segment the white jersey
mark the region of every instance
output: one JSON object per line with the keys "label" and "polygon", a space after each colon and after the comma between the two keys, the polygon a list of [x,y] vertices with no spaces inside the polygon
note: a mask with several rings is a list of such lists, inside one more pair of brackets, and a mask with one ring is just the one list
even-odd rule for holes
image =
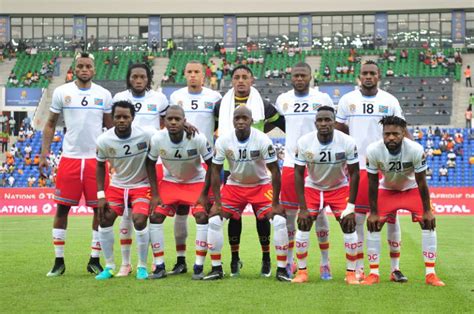
{"label": "white jersey", "polygon": [[336,121],[348,125],[349,129],[349,135],[355,139],[359,152],[359,165],[360,169],[365,169],[366,150],[369,144],[382,139],[382,127],[379,123],[381,117],[393,115],[403,118],[402,110],[397,99],[392,95],[384,91],[379,89],[375,96],[365,96],[358,90],[350,92],[342,96],[338,104],[338,110],[336,116]]}
{"label": "white jersey", "polygon": [[132,126],[132,131],[130,137],[122,139],[115,134],[115,128],[110,129],[98,137],[97,142],[97,155],[96,159],[101,162],[109,161],[110,167],[115,170],[111,177],[111,186],[122,188],[136,188],[149,186],[149,182],[145,165],[147,154],[150,144],[150,139],[157,131],[151,127],[146,127]]}
{"label": "white jersey", "polygon": [[358,156],[356,144],[353,138],[335,129],[333,139],[330,143],[324,144],[319,141],[317,137],[317,130],[305,135],[298,140],[297,149],[297,155],[295,160],[295,164],[301,166],[307,166],[308,171],[308,175],[305,180],[305,185],[323,191],[328,191],[337,189],[341,187],[349,185],[347,175],[346,164],[353,164],[358,163]]}
{"label": "white jersey", "polygon": [[64,137],[63,146],[63,156],[71,158],[95,158],[96,152],[96,139],[102,133],[103,125],[103,115],[106,113],[111,113],[112,100],[111,93],[104,88],[94,83],[87,89],[80,89],[75,82],[70,82],[56,88],[53,93],[52,102],[50,109],[51,112],[58,114],[62,113],[67,131]]}
{"label": "white jersey", "polygon": [[234,132],[229,132],[221,136],[216,140],[215,149],[215,155],[212,162],[220,165],[224,164],[224,160],[227,158],[230,169],[230,174],[226,184],[250,187],[270,183],[270,178],[267,172],[266,164],[277,161],[276,153],[271,140],[266,134],[252,127],[249,139],[241,143],[237,138]]}
{"label": "white jersey", "polygon": [[200,93],[195,94],[188,91],[188,87],[184,87],[172,93],[170,97],[170,104],[181,106],[185,112],[185,116],[187,121],[198,129],[200,133],[205,135],[209,143],[212,145],[214,144],[214,133],[215,123],[214,110],[215,104],[223,97],[217,92],[205,87],[203,87]]}
{"label": "white jersey", "polygon": [[201,163],[201,158],[206,161],[212,158],[212,148],[203,134],[197,134],[189,140],[185,133],[181,143],[176,143],[172,142],[167,129],[162,129],[155,134],[151,140],[151,145],[149,154],[149,158],[153,160],[160,158],[163,166],[164,173],[163,180],[179,183],[195,183],[204,181],[206,172]]}
{"label": "white jersey", "polygon": [[383,189],[401,191],[417,188],[417,184],[415,178],[415,173],[424,172],[427,168],[423,147],[419,144],[404,137],[401,149],[399,154],[395,155],[390,154],[382,140],[375,143],[370,144],[367,150],[367,173],[377,174],[379,170],[383,173],[383,177],[380,182],[380,188]]}
{"label": "white jersey", "polygon": [[161,92],[152,90],[146,91],[144,96],[140,97],[135,97],[130,90],[128,90],[117,93],[113,98],[113,102],[120,101],[130,101],[135,107],[136,114],[132,125],[145,126],[151,126],[158,130],[160,129],[160,117],[164,117],[169,106],[166,96]]}
{"label": "white jersey", "polygon": [[285,157],[283,166],[288,167],[294,167],[297,142],[300,137],[316,130],[315,125],[315,117],[317,113],[317,109],[322,106],[327,106],[334,107],[332,100],[328,94],[320,92],[311,88],[306,96],[297,96],[293,90],[287,92],[280,95],[276,101],[276,107],[279,113],[285,117],[286,130],[285,133]]}

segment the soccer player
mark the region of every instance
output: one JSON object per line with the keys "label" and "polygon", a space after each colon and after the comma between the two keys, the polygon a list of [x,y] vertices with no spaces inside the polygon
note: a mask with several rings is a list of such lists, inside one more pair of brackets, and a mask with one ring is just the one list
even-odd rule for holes
{"label": "soccer player", "polygon": [[[98,137],[97,142],[97,190],[99,218],[100,222],[99,233],[101,245],[106,261],[106,268],[96,276],[97,281],[113,278],[115,269],[113,248],[114,242],[114,235],[113,224],[118,216],[127,215],[128,207],[132,208],[131,212],[137,240],[138,262],[136,278],[141,280],[148,279],[147,266],[147,260],[149,241],[149,231],[147,227],[148,216],[150,209],[150,187],[146,167],[154,168],[154,163],[147,161],[147,155],[151,137],[157,132],[153,127],[143,128],[132,124],[135,114],[135,106],[126,100],[113,103],[112,112],[114,128],[110,129]],[[109,187],[105,189],[106,164],[107,160],[114,170]]]}
{"label": "soccer player", "polygon": [[[375,62],[368,60],[361,67],[359,78],[361,84],[360,89],[350,92],[342,96],[338,104],[338,110],[336,116],[336,128],[348,134],[354,138],[359,151],[359,157],[360,179],[358,193],[355,204],[356,208],[356,229],[358,240],[356,270],[357,278],[364,280],[364,220],[369,211],[368,190],[368,180],[366,168],[366,150],[368,145],[382,139],[382,129],[378,122],[382,116],[395,115],[403,118],[402,111],[398,101],[393,95],[379,89],[377,85],[380,77],[380,70]],[[399,222],[396,216],[388,220],[387,235],[391,259],[392,280],[396,282],[406,282],[407,278],[400,272],[399,262],[401,242],[401,234]]]}
{"label": "soccer player", "polygon": [[[309,236],[313,221],[326,206],[330,207],[340,225],[344,235],[344,244],[346,252],[346,283],[351,284],[360,284],[355,275],[355,269],[357,238],[355,227],[354,203],[356,198],[359,180],[359,170],[357,150],[355,142],[351,137],[338,130],[334,130],[335,118],[334,108],[329,106],[323,106],[318,109],[315,121],[317,131],[312,132],[301,137],[297,143],[295,163],[295,187],[300,209],[298,216],[298,230],[296,234],[296,249],[298,261],[298,272],[292,283],[302,283],[308,281],[307,260],[309,245]],[[304,175],[307,167],[308,177],[304,181]],[[350,185],[346,173],[348,172],[350,179]]]}
{"label": "soccer player", "polygon": [[[281,183],[280,171],[278,166],[276,152],[270,139],[262,132],[252,127],[252,112],[246,107],[238,107],[233,114],[233,123],[236,131],[226,133],[217,139],[215,147],[215,155],[212,162],[212,188],[215,198],[215,202],[211,210],[209,222],[208,243],[211,254],[212,270],[204,279],[209,280],[223,279],[223,273],[221,259],[221,252],[223,244],[223,219],[240,219],[243,210],[250,203],[258,220],[272,220],[274,231],[274,241],[277,257],[278,266],[276,276],[279,281],[291,281],[286,270],[288,239],[288,235],[283,207],[279,203],[279,195]],[[229,160],[230,172],[226,185],[220,190],[221,181],[220,174],[225,159]],[[267,169],[271,172],[271,185]]]}
{"label": "soccer player", "polygon": [[[151,86],[153,78],[150,68],[146,64],[140,63],[135,63],[130,66],[127,72],[126,79],[127,90],[118,93],[113,97],[113,101],[126,101],[130,102],[134,105],[136,113],[135,117],[133,121],[133,125],[144,127],[145,126],[151,126],[159,130],[163,124],[163,118],[169,105],[166,96],[161,92],[152,90]],[[116,277],[128,276],[132,271],[130,259],[130,252],[132,241],[132,236],[133,224],[130,213],[126,213],[122,217],[120,224],[120,236],[122,263],[119,271],[116,275]]]}
{"label": "soccer player", "polygon": [[[177,206],[182,205],[191,206],[191,210],[196,222],[196,257],[192,279],[199,280],[204,277],[203,266],[207,250],[207,242],[208,220],[207,214],[208,204],[208,193],[210,185],[210,170],[212,155],[212,148],[204,135],[198,134],[190,138],[186,137],[184,129],[185,117],[184,111],[180,106],[172,105],[167,111],[165,118],[165,129],[161,130],[152,138],[150,147],[149,158],[154,161],[161,157],[165,177],[160,181],[157,191],[158,196],[156,200],[152,200],[152,206],[158,205],[150,218],[150,235],[155,265],[155,269],[150,278],[158,280],[167,276],[164,261],[164,228],[163,224],[166,217],[175,215]],[[201,158],[205,161],[208,167],[207,172],[201,164]],[[153,178],[152,188],[156,185]]]}
{"label": "soccer player", "polygon": [[[296,216],[298,212],[298,201],[295,189],[295,181],[294,168],[297,140],[303,135],[315,131],[314,119],[318,108],[322,106],[328,106],[333,107],[333,103],[329,95],[310,88],[311,74],[311,67],[306,63],[299,63],[292,67],[291,78],[293,89],[280,95],[276,101],[276,107],[280,115],[284,116],[286,125],[285,130],[285,157],[283,165],[282,176],[281,202],[285,209],[287,220],[287,226],[289,234],[288,265],[288,271],[292,273],[297,270],[293,268],[293,257],[294,241],[296,230]],[[324,280],[328,280],[332,278],[330,269],[328,252],[329,246],[329,224],[325,211],[321,211],[316,220],[316,232],[318,239],[321,252],[320,277]]]}
{"label": "soccer player", "polygon": [[[214,141],[214,134],[215,122],[213,110],[216,103],[222,98],[219,93],[203,86],[204,78],[203,65],[198,61],[189,61],[185,67],[184,74],[188,85],[172,93],[170,97],[170,101],[171,105],[177,105],[182,107],[185,113],[186,120],[197,127],[200,133],[206,136],[209,144],[213,147]],[[189,206],[178,206],[174,220],[174,231],[177,255],[177,261],[172,270],[168,274],[173,275],[187,272],[187,267],[185,259],[186,252],[187,226],[187,219],[189,212]]]}
{"label": "soccer player", "polygon": [[95,73],[95,69],[93,56],[87,52],[76,55],[75,73],[77,77],[75,81],[62,85],[54,90],[49,116],[43,131],[42,150],[39,166],[42,175],[47,177],[48,158],[52,141],[59,116],[63,115],[67,131],[64,138],[61,160],[58,167],[54,199],[57,204],[57,209],[54,219],[52,234],[56,258],[53,268],[46,276],[50,277],[59,276],[65,272],[64,253],[68,215],[70,208],[79,204],[82,194],[85,198],[86,205],[94,208],[92,247],[91,257],[87,266],[89,272],[97,274],[103,270],[99,262],[100,246],[98,230],[96,176],[96,139],[102,132],[103,125],[111,127],[111,110],[112,98],[109,91],[91,81]]}
{"label": "soccer player", "polygon": [[[437,254],[437,238],[435,229],[436,224],[431,205],[430,196],[425,174],[427,167],[423,147],[410,139],[404,138],[406,130],[406,121],[398,116],[386,116],[379,121],[383,127],[383,140],[370,144],[367,150],[367,169],[369,181],[369,192],[370,214],[367,220],[368,233],[367,242],[367,252],[370,265],[370,274],[361,284],[368,285],[379,283],[380,232],[388,218],[396,215],[398,209],[405,209],[411,212],[413,222],[419,222],[422,230],[422,249],[426,272],[425,280],[428,285],[439,286],[445,285],[435,274],[435,262]],[[379,184],[379,172],[383,173],[383,177]]]}
{"label": "soccer player", "polygon": [[[285,131],[285,121],[283,116],[281,116],[273,105],[263,100],[257,89],[252,87],[254,80],[253,74],[250,68],[244,65],[239,65],[233,69],[231,73],[232,81],[232,88],[226,93],[221,101],[217,103],[214,109],[219,136],[229,132],[233,133],[233,113],[236,108],[243,105],[250,109],[252,113],[253,127],[261,131],[268,132],[275,127],[279,127],[283,131]],[[242,229],[242,222],[231,218],[229,222],[228,231],[229,243],[231,247],[232,256],[231,263],[231,277],[239,276],[240,269],[243,265],[239,256],[240,237]],[[271,230],[269,221],[264,219],[257,219],[256,225],[262,250],[262,261],[261,274],[267,277],[271,276],[270,247],[270,234]],[[224,162],[224,176],[226,179],[229,174],[227,162]]]}

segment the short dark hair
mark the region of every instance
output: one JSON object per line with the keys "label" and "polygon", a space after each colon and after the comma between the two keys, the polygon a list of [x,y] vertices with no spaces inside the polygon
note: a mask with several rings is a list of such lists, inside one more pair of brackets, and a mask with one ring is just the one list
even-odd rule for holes
{"label": "short dark hair", "polygon": [[129,109],[132,117],[133,119],[135,116],[135,107],[131,102],[124,100],[120,101],[117,101],[113,103],[112,108],[112,118],[114,115],[115,111],[117,107]]}
{"label": "short dark hair", "polygon": [[150,67],[143,63],[133,63],[128,69],[126,77],[126,81],[127,89],[131,89],[132,87],[130,82],[130,78],[132,70],[138,68],[144,69],[146,71],[147,79],[148,77],[148,82],[146,88],[147,91],[151,90],[151,85],[153,81],[153,75],[151,72]]}
{"label": "short dark hair", "polygon": [[185,113],[183,108],[181,106],[177,105],[170,105],[167,109],[166,114],[171,110],[177,110],[181,112],[183,116],[184,117],[185,117]]}
{"label": "short dark hair", "polygon": [[405,129],[407,126],[406,120],[403,119],[403,118],[393,115],[389,115],[391,116],[385,116],[378,122],[383,126],[390,125],[394,125],[399,126]]}
{"label": "short dark hair", "polygon": [[310,65],[308,63],[304,62],[299,62],[295,64],[292,68],[292,69],[299,68],[304,68],[308,69],[311,74],[311,72],[312,70]]}
{"label": "short dark hair", "polygon": [[85,52],[81,52],[79,53],[75,56],[75,60],[73,61],[76,61],[80,58],[88,58],[92,60],[93,62],[94,63],[95,63],[95,59],[93,55],[91,53]]}
{"label": "short dark hair", "polygon": [[362,65],[373,65],[377,66],[378,69],[379,67],[376,61],[375,61],[371,59],[369,59],[362,63]]}
{"label": "short dark hair", "polygon": [[251,74],[252,78],[253,77],[253,73],[251,69],[247,66],[242,64],[240,65],[239,65],[233,69],[231,73],[231,77],[233,77],[234,73],[238,70],[242,69],[246,71]]}
{"label": "short dark hair", "polygon": [[335,120],[335,109],[333,107],[329,106],[322,106],[317,109],[317,113],[324,111],[326,111],[331,112]]}

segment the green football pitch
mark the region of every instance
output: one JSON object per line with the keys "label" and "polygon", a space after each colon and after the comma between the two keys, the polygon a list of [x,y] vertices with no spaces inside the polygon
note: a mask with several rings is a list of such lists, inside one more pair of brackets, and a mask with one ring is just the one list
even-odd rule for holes
{"label": "green football pitch", "polygon": [[[0,309],[1,313],[24,312],[253,312],[412,312],[473,312],[474,298],[474,217],[438,217],[438,251],[437,272],[447,287],[431,287],[424,284],[424,267],[421,251],[421,230],[406,217],[401,217],[402,239],[401,268],[410,281],[404,285],[389,282],[389,260],[386,242],[382,244],[381,283],[375,286],[347,286],[344,282],[344,254],[341,232],[331,216],[330,257],[334,280],[325,283],[319,279],[319,251],[316,238],[313,231],[309,256],[310,283],[299,285],[278,282],[274,277],[264,278],[259,276],[261,254],[253,217],[245,217],[241,246],[241,255],[244,265],[239,278],[230,278],[227,274],[223,280],[214,282],[191,281],[191,273],[156,281],[137,281],[132,274],[129,278],[114,278],[105,282],[98,282],[84,269],[88,260],[90,241],[90,217],[70,217],[66,246],[66,274],[58,278],[48,278],[44,275],[49,271],[54,259],[51,238],[52,217],[0,217],[0,250],[1,254],[0,281]],[[168,270],[174,265],[175,257],[174,240],[172,234],[172,219],[167,219],[166,223],[166,263]],[[193,260],[194,224],[190,216],[187,259],[188,269],[192,269]],[[224,270],[229,273],[230,251],[229,246],[225,245],[223,253]],[[116,263],[120,263],[118,238],[116,234]],[[132,247],[132,261],[136,261],[136,251]],[[207,259],[206,272],[211,268]],[[272,264],[276,264],[272,250]]]}

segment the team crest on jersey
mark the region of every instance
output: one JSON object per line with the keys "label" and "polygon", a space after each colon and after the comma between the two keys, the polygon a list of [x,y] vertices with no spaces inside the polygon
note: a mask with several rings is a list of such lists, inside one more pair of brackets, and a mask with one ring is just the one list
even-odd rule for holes
{"label": "team crest on jersey", "polygon": [[183,101],[181,100],[180,99],[177,103],[177,105],[182,107],[183,105]]}
{"label": "team crest on jersey", "polygon": [[99,98],[95,98],[94,100],[94,104],[97,106],[103,106],[104,104],[104,103],[103,99]]}
{"label": "team crest on jersey", "polygon": [[71,104],[72,100],[72,97],[70,96],[65,96],[64,103],[67,105]]}
{"label": "team crest on jersey", "polygon": [[383,113],[388,114],[389,110],[388,106],[380,105],[379,106],[379,113]]}
{"label": "team crest on jersey", "polygon": [[107,149],[107,152],[109,156],[115,156],[116,154],[116,152],[114,148],[112,147],[111,147]]}
{"label": "team crest on jersey", "polygon": [[139,150],[146,149],[147,147],[147,143],[145,142],[141,142],[137,144],[138,151]]}
{"label": "team crest on jersey", "polygon": [[317,103],[313,103],[312,105],[313,111],[316,111],[320,106],[321,108],[321,104]]}
{"label": "team crest on jersey", "polygon": [[166,150],[164,149],[160,149],[159,154],[160,156],[165,157],[166,155]]}
{"label": "team crest on jersey", "polygon": [[306,152],[305,154],[304,152],[305,159],[308,160],[312,160],[314,157],[313,153],[311,152]]}
{"label": "team crest on jersey", "polygon": [[230,159],[234,159],[234,154],[232,150],[226,150],[225,153],[226,158]]}
{"label": "team crest on jersey", "polygon": [[356,111],[356,105],[355,104],[351,104],[350,106],[349,104],[349,110],[351,113],[355,113]]}
{"label": "team crest on jersey", "polygon": [[288,109],[289,105],[288,103],[284,103],[283,106],[283,110],[285,113]]}
{"label": "team crest on jersey", "polygon": [[345,153],[346,152],[340,152],[335,154],[335,159],[338,160],[344,160],[346,158]]}
{"label": "team crest on jersey", "polygon": [[191,150],[187,150],[188,157],[192,157],[197,155],[198,154],[197,149],[189,149]]}
{"label": "team crest on jersey", "polygon": [[214,105],[214,103],[212,102],[205,101],[204,104],[206,109],[213,109]]}
{"label": "team crest on jersey", "polygon": [[157,105],[155,104],[148,104],[147,107],[149,112],[156,112],[157,110]]}

